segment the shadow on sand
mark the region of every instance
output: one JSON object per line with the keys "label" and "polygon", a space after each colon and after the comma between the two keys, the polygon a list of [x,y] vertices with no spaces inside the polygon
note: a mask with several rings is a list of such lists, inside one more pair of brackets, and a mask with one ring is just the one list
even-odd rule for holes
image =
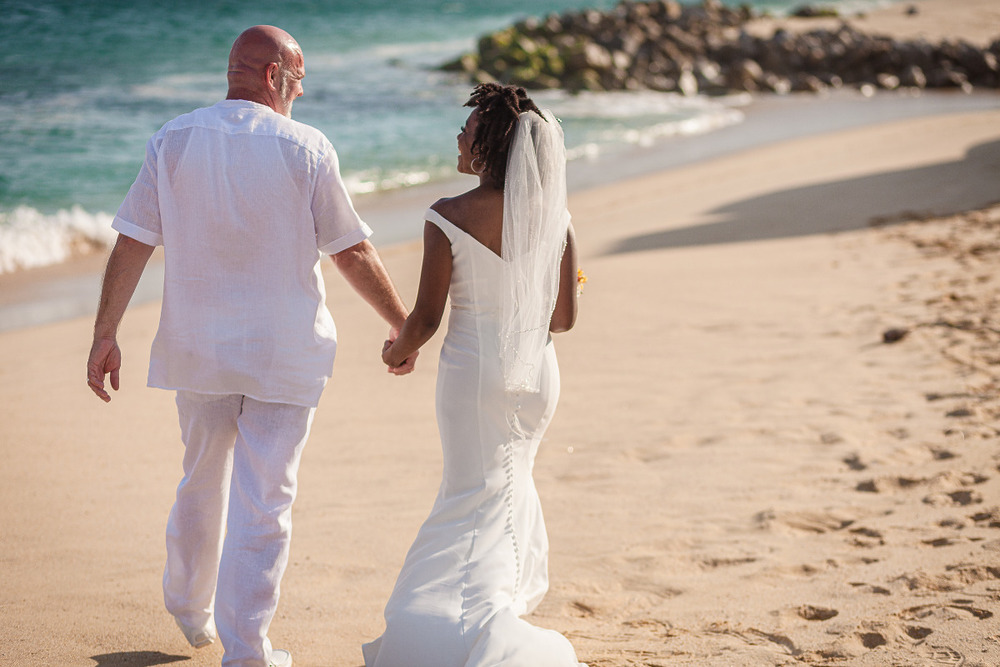
{"label": "shadow on sand", "polygon": [[784,190],[732,203],[710,211],[719,221],[693,226],[666,230],[627,238],[610,247],[604,254],[615,254],[649,250],[786,238],[862,229],[876,222],[890,223],[915,217],[946,216],[983,208],[1000,201],[1000,140],[974,146],[962,160]]}
{"label": "shadow on sand", "polygon": [[151,667],[189,660],[189,656],[168,655],[157,651],[126,651],[122,652],[91,656],[92,660],[96,661],[96,667],[117,667],[121,666],[136,667]]}

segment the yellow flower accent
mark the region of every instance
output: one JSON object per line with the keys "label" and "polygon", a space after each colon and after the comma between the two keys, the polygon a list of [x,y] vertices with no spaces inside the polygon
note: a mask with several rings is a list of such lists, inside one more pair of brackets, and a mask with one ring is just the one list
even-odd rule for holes
{"label": "yellow flower accent", "polygon": [[581,296],[583,293],[583,285],[588,282],[588,279],[582,268],[578,268],[577,275],[577,296]]}

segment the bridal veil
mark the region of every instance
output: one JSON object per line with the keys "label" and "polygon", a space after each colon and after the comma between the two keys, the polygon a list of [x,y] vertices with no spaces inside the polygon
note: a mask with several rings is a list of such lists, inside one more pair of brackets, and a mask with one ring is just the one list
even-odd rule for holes
{"label": "bridal veil", "polygon": [[562,128],[550,111],[544,110],[544,118],[533,112],[520,113],[509,151],[504,191],[504,213],[502,239],[503,278],[500,299],[500,355],[505,386],[508,392],[538,392],[542,356],[549,334],[549,326],[558,293],[560,261],[564,250],[570,216],[567,209],[565,148]]}

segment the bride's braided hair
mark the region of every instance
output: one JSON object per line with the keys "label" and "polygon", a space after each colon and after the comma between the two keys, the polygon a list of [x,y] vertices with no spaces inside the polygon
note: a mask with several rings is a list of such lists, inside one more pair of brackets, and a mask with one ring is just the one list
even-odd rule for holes
{"label": "bride's braided hair", "polygon": [[528,96],[524,88],[494,83],[484,83],[476,86],[465,106],[477,108],[479,115],[479,120],[471,149],[476,158],[483,163],[485,171],[495,187],[502,188],[505,181],[508,151],[513,137],[513,132],[520,113],[532,111],[543,117],[540,110]]}

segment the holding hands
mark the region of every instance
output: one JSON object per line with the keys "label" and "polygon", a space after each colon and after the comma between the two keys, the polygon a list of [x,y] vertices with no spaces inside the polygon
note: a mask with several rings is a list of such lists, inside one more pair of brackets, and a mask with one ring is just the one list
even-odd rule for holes
{"label": "holding hands", "polygon": [[382,361],[387,364],[387,372],[399,376],[407,374],[413,371],[415,367],[415,361],[419,354],[419,350],[415,350],[400,361],[396,355],[398,351],[392,349],[399,335],[399,329],[393,328],[389,332],[389,337],[384,343],[382,351]]}
{"label": "holding hands", "polygon": [[438,329],[448,296],[452,265],[451,245],[444,233],[433,223],[426,221],[424,231],[424,255],[418,292],[413,309],[398,328],[392,328],[382,350],[382,359],[388,368],[388,372],[398,376],[412,372],[419,350]]}

